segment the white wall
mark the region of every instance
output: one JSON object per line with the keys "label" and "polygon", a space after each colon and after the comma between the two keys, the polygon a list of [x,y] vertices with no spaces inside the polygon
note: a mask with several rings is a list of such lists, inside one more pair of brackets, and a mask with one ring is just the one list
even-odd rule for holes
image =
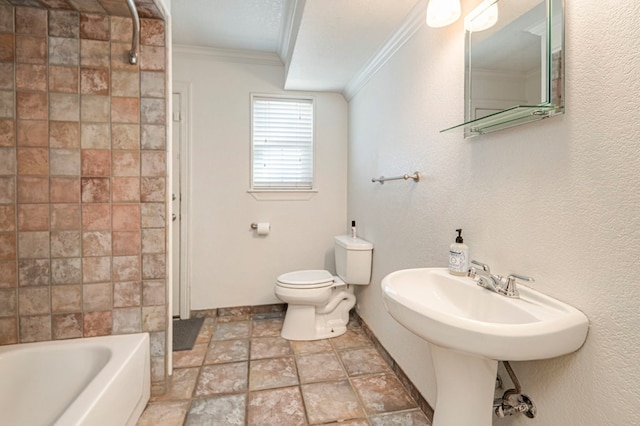
{"label": "white wall", "polygon": [[[250,92],[276,94],[282,93],[284,70],[282,66],[226,62],[204,55],[199,57],[175,51],[173,59],[173,80],[192,83],[192,137],[190,249],[191,309],[198,309],[279,303],[273,292],[276,277],[280,274],[298,269],[333,269],[333,236],[346,232],[347,105],[342,95],[329,93],[314,94],[316,101],[316,175],[319,192],[310,201],[258,201],[248,193],[250,178]],[[250,229],[251,222],[271,222],[272,229],[268,237],[258,237]]]}
{"label": "white wall", "polygon": [[[640,286],[637,281],[640,256],[640,39],[637,22],[640,18],[640,2],[612,0],[590,1],[566,0],[566,115],[467,140],[459,134],[442,134],[438,131],[463,119],[463,31],[461,22],[447,29],[422,28],[350,103],[348,218],[357,219],[361,236],[375,245],[372,285],[358,290],[359,313],[431,404],[435,404],[436,392],[428,346],[395,322],[384,310],[379,285],[385,274],[404,267],[446,266],[448,246],[461,226],[473,258],[488,263],[496,273],[515,272],[535,277],[533,287],[583,310],[591,321],[586,344],[578,352],[552,360],[512,363],[523,387],[538,405],[538,418],[531,420],[521,417],[502,420],[495,424],[550,425],[640,425]],[[419,169],[425,178],[420,182],[370,183],[371,176],[404,174]],[[463,3],[468,12],[471,0]]]}

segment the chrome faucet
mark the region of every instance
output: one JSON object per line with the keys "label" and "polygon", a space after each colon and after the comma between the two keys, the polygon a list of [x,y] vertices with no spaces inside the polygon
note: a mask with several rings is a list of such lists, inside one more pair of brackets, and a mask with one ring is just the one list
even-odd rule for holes
{"label": "chrome faucet", "polygon": [[472,264],[480,267],[480,269],[475,266],[471,266],[469,270],[468,276],[474,280],[480,286],[505,296],[515,298],[519,298],[519,293],[516,284],[516,280],[520,280],[530,282],[534,282],[533,278],[517,274],[509,274],[506,278],[499,275],[491,274],[489,265],[483,263],[472,259]]}

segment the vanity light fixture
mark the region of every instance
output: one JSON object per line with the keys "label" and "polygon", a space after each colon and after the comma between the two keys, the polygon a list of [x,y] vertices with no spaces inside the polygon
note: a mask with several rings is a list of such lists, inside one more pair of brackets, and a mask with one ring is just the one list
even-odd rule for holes
{"label": "vanity light fixture", "polygon": [[497,0],[484,0],[480,5],[473,10],[464,18],[465,30],[473,32],[483,31],[490,28],[496,24],[499,14]]}
{"label": "vanity light fixture", "polygon": [[429,0],[427,8],[427,13],[426,22],[429,27],[437,28],[446,26],[452,24],[460,17],[461,9],[460,0]]}

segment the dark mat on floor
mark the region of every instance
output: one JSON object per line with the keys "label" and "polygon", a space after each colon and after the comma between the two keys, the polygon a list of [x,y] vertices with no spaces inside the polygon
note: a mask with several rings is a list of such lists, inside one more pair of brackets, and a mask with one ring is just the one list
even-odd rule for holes
{"label": "dark mat on floor", "polygon": [[201,327],[204,321],[204,318],[189,318],[191,319],[183,320],[177,319],[173,320],[173,351],[192,350]]}

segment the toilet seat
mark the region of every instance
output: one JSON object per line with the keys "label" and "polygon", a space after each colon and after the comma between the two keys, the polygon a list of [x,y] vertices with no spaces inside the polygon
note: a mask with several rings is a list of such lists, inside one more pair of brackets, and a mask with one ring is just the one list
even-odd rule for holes
{"label": "toilet seat", "polygon": [[315,289],[329,287],[335,284],[336,281],[334,276],[329,272],[325,270],[305,270],[286,273],[279,276],[276,284],[281,287],[295,289]]}

